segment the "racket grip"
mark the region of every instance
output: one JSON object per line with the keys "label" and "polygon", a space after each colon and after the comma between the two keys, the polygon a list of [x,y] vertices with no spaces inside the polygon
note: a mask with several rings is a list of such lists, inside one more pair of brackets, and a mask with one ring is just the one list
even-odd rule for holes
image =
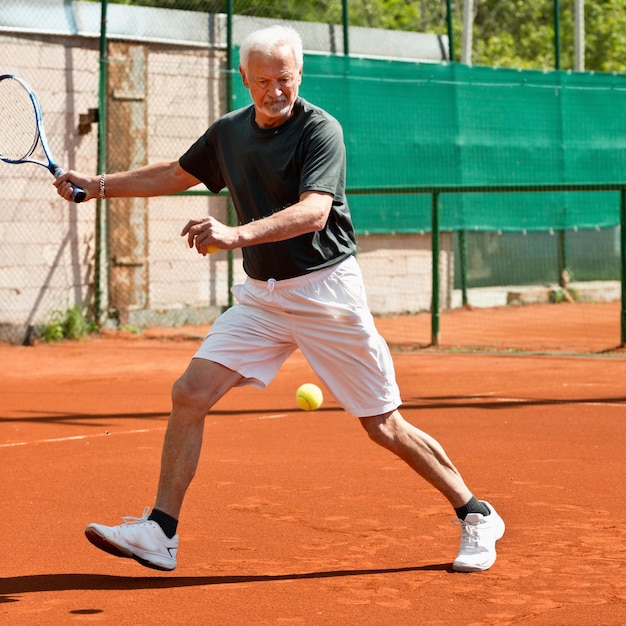
{"label": "racket grip", "polygon": [[[73,202],[78,203],[83,202],[86,196],[86,192],[81,188],[75,185],[70,181],[72,188],[72,193],[70,197]],[[50,169],[55,178],[57,178],[65,173],[63,169],[56,165],[52,165]]]}

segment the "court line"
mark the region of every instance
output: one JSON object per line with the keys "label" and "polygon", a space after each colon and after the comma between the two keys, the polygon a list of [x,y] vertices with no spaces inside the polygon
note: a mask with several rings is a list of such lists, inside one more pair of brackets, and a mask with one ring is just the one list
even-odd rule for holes
{"label": "court line", "polygon": [[[165,426],[160,428],[144,429],[136,429],[128,431],[111,432],[107,431],[101,433],[48,439],[29,441],[25,441],[0,444],[0,448],[18,447],[35,444],[40,444],[62,442],[84,440],[93,438],[111,436],[115,435],[134,434],[162,431],[166,430]],[[275,419],[287,417],[289,415],[284,413],[282,414],[275,414],[263,415],[254,419]]]}
{"label": "court line", "polygon": [[85,435],[73,436],[58,438],[53,438],[41,440],[27,441],[0,444],[0,448],[18,447],[27,445],[49,443],[73,441],[89,439],[93,438],[129,434],[135,434],[162,431],[166,430],[166,426],[161,428],[143,429],[138,429],[127,431],[112,432],[106,431],[101,433]]}
{"label": "court line", "polygon": [[[112,432],[106,431],[102,433],[48,439],[31,441],[25,441],[2,444],[0,444],[0,448],[18,447],[35,444],[40,444],[81,440],[108,436],[165,431],[166,427],[161,428],[143,429],[138,429],[127,431]],[[588,400],[590,401],[579,402],[578,405],[593,406],[624,406],[624,403],[620,402],[595,400]],[[497,402],[524,403],[530,400],[527,398],[513,398],[499,397],[493,399]],[[252,419],[260,420],[285,418],[290,415],[286,413],[274,414],[261,415]],[[480,396],[465,396],[466,399],[479,399]],[[567,404],[568,400],[563,400],[563,404]],[[483,396],[491,394],[480,394]]]}
{"label": "court line", "polygon": [[[25,441],[0,444],[0,448],[18,447],[35,444],[40,444],[73,441],[89,439],[99,437],[111,436],[115,435],[134,434],[162,431],[166,430],[165,426],[160,428],[144,429],[136,429],[128,431],[111,432],[107,431],[101,433],[48,439],[29,441]],[[277,419],[287,417],[288,413],[274,414],[262,415],[255,419]]]}

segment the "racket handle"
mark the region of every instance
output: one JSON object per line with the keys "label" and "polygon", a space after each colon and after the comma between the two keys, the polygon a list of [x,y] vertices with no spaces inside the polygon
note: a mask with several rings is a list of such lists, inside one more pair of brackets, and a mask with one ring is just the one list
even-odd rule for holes
{"label": "racket handle", "polygon": [[[72,193],[70,197],[73,202],[78,203],[83,202],[86,196],[86,192],[81,188],[75,185],[70,181],[72,188]],[[58,166],[55,164],[50,166],[50,170],[56,179],[60,176],[65,173],[63,169]]]}

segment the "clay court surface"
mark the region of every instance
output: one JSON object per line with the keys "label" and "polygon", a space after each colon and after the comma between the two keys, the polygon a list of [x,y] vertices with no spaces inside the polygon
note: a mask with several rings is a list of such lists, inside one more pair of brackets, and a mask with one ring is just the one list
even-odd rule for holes
{"label": "clay court surface", "polygon": [[[626,623],[626,477],[624,457],[626,438],[626,362],[619,351],[588,356],[475,353],[427,350],[394,354],[407,419],[438,438],[479,497],[492,501],[508,525],[493,569],[479,574],[457,574],[451,568],[460,535],[448,503],[392,455],[370,443],[356,420],[345,415],[328,396],[322,409],[309,414],[295,408],[294,393],[301,382],[318,382],[298,352],[266,391],[239,388],[219,403],[206,419],[205,440],[199,471],[187,497],[179,529],[181,540],[178,569],[171,573],[158,572],[96,550],[83,537],[84,526],[91,521],[117,525],[122,515],[141,516],[144,506],[152,505],[173,380],[183,371],[199,340],[191,332],[133,337],[114,335],[80,342],[30,347],[0,345],[4,368],[0,383],[0,403],[3,512],[1,529],[0,623],[9,625],[85,624],[338,625],[493,624],[618,626]],[[619,341],[612,333],[602,339],[599,351]]]}

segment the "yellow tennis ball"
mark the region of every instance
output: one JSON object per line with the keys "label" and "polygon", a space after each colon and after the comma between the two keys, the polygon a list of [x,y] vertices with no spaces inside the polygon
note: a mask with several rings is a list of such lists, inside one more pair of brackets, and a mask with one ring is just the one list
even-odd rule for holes
{"label": "yellow tennis ball", "polygon": [[309,411],[315,410],[319,408],[323,401],[323,394],[321,390],[317,385],[310,383],[305,383],[298,388],[296,395],[296,401],[298,405],[302,410]]}
{"label": "yellow tennis ball", "polygon": [[208,254],[212,254],[218,251],[219,249],[219,248],[215,246],[209,245],[208,247],[207,245],[206,253]]}

